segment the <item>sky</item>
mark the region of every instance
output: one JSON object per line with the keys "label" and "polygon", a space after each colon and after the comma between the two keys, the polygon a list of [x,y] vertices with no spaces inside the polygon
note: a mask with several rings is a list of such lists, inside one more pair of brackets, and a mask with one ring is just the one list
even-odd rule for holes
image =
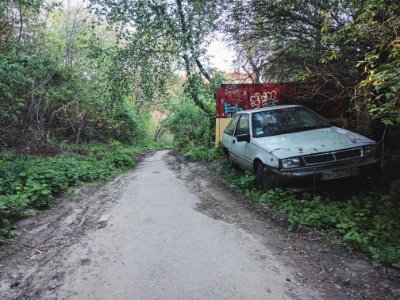
{"label": "sky", "polygon": [[222,40],[222,34],[217,34],[216,39],[212,42],[210,44],[208,48],[208,53],[210,57],[210,61],[213,67],[214,67],[221,71],[228,71],[233,72],[232,64],[234,57],[234,51],[230,49]]}

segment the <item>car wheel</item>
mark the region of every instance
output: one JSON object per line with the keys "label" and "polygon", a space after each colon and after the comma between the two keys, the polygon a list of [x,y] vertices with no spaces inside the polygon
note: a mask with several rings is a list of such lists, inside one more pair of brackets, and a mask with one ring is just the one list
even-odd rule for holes
{"label": "car wheel", "polygon": [[264,191],[268,191],[268,190],[273,188],[276,187],[274,175],[270,173],[263,163],[259,162],[257,165],[256,174],[256,178],[257,186],[260,190]]}

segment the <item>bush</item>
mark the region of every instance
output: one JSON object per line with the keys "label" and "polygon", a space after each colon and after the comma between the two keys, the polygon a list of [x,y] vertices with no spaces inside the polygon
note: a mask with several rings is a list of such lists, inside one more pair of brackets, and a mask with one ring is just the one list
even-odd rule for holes
{"label": "bush", "polygon": [[174,137],[174,148],[183,152],[191,150],[196,151],[195,149],[206,149],[211,147],[214,141],[214,130],[212,127],[214,116],[209,116],[192,103],[186,99],[182,99],[184,100],[178,105],[173,106],[170,110],[175,112],[166,121],[166,126],[173,135]]}
{"label": "bush", "polygon": [[186,157],[197,160],[205,161],[209,161],[217,159],[220,155],[221,149],[217,148],[212,148],[202,147],[198,146],[200,147],[187,147],[185,152],[182,154]]}
{"label": "bush", "polygon": [[26,208],[43,209],[49,207],[56,197],[67,190],[70,187],[99,180],[105,180],[111,176],[134,166],[136,156],[144,149],[124,146],[117,142],[108,145],[96,145],[91,147],[86,146],[87,156],[82,156],[69,153],[49,158],[45,158],[30,156],[17,155],[7,152],[0,152],[0,221],[3,234],[0,231],[0,243],[1,241],[1,236],[8,232],[7,225],[9,221],[20,217]]}
{"label": "bush", "polygon": [[380,264],[385,263],[400,268],[400,215],[396,207],[397,203],[393,198],[386,196],[376,198],[366,197],[361,198],[354,197],[346,201],[334,201],[320,197],[297,197],[290,193],[279,190],[274,190],[266,193],[258,200],[262,203],[267,203],[288,214],[289,222],[289,230],[295,230],[300,224],[317,229],[322,230],[331,235],[341,238],[345,246],[350,249],[355,249],[368,253],[373,259],[376,264]]}

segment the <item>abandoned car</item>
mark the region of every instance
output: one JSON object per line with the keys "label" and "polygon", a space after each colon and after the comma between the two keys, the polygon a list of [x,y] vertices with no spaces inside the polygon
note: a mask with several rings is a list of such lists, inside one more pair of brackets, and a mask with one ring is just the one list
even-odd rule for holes
{"label": "abandoned car", "polygon": [[283,105],[243,111],[234,115],[224,131],[222,142],[224,151],[227,155],[232,165],[256,174],[258,186],[265,190],[276,187],[284,187],[292,191],[308,191],[327,187],[341,183],[349,183],[372,177],[379,162],[376,156],[376,142],[359,134],[343,129],[334,126],[306,107],[299,105]]}

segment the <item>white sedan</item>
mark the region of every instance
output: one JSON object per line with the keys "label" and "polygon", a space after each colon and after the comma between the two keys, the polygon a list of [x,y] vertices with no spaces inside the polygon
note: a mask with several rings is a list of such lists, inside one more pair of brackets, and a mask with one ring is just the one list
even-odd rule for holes
{"label": "white sedan", "polygon": [[301,105],[283,105],[239,112],[234,116],[224,131],[222,143],[224,151],[228,156],[232,164],[256,174],[258,184],[263,190],[281,186],[293,191],[300,191],[313,190],[342,182],[347,183],[373,176],[376,172],[379,161],[376,155],[376,142],[359,134],[333,126],[314,112]]}

